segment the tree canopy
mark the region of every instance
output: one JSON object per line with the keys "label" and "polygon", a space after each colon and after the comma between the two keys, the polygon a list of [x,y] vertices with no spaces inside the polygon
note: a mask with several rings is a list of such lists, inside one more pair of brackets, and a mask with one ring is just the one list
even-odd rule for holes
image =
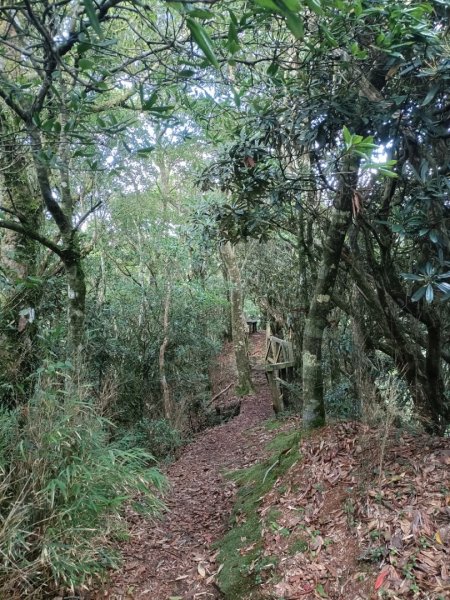
{"label": "tree canopy", "polygon": [[[5,477],[5,515],[23,505],[23,521],[10,539],[0,589],[8,591],[16,567],[27,573],[23,590],[55,581],[74,586],[84,582],[98,554],[91,537],[84,567],[76,568],[69,551],[56,561],[65,517],[53,520],[57,507],[78,503],[77,487],[97,478],[99,461],[111,474],[115,459],[122,466],[110,487],[106,480],[91,492],[103,498],[112,489],[125,498],[145,468],[150,510],[158,511],[157,491],[164,484],[138,446],[160,459],[172,455],[186,437],[223,418],[211,410],[210,369],[224,340],[233,340],[239,380],[237,393],[249,393],[252,385],[244,323],[251,316],[279,338],[294,344],[294,368],[283,396],[286,409],[301,413],[304,429],[322,426],[328,418],[365,418],[372,407],[382,411],[393,401],[402,419],[433,434],[446,435],[450,421],[450,213],[450,69],[449,8],[447,0],[181,0],[14,0],[0,5],[0,401],[6,441],[0,443],[0,468]],[[35,486],[21,487],[13,477],[21,451],[11,451],[16,442],[30,454],[21,474],[23,482],[44,462]],[[73,541],[82,527],[97,532],[105,523],[95,511],[84,513],[73,527]],[[57,459],[42,440],[79,438]],[[387,401],[386,382],[394,379],[398,393]],[[33,536],[47,518],[49,526],[42,535]],[[102,516],[117,509],[104,501]],[[43,570],[35,559],[46,548]],[[72,466],[82,460],[87,471],[79,472]]]}

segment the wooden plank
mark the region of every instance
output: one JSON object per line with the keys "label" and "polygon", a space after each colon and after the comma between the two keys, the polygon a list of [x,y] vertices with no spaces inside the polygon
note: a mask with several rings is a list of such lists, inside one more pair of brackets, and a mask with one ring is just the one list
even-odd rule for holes
{"label": "wooden plank", "polygon": [[290,383],[278,377],[275,377],[275,381],[279,384],[286,387],[290,387],[291,385]]}
{"label": "wooden plank", "polygon": [[294,362],[292,361],[287,361],[287,362],[268,364],[265,365],[265,371],[268,372],[272,372],[276,370],[279,370],[294,366]]}
{"label": "wooden plank", "polygon": [[273,406],[275,413],[283,412],[284,408],[284,405],[282,396],[279,390],[273,373],[268,372],[268,380],[271,393]]}
{"label": "wooden plank", "polygon": [[287,345],[291,343],[291,342],[285,340],[277,337],[275,336],[270,336],[270,338],[269,339],[275,343],[279,344],[280,345]]}

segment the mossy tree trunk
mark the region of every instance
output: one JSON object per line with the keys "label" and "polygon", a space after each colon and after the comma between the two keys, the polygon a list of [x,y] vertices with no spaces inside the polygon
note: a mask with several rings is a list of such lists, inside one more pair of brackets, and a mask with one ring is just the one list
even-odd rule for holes
{"label": "mossy tree trunk", "polygon": [[[34,163],[38,184],[45,207],[51,215],[59,231],[62,245],[53,245],[52,250],[56,252],[63,262],[67,283],[68,331],[68,355],[72,360],[74,366],[78,365],[82,358],[85,333],[86,301],[86,286],[79,232],[79,225],[74,223],[74,199],[71,192],[70,175],[69,142],[64,133],[61,134],[59,151],[60,165],[60,188],[61,202],[55,200],[50,182],[51,178],[51,169],[42,158],[44,153],[40,131],[32,125],[28,125],[28,130],[32,144]],[[64,125],[66,116],[63,111],[61,115],[61,120]]]}
{"label": "mossy tree trunk", "polygon": [[325,237],[321,261],[307,319],[305,325],[302,354],[303,406],[303,428],[308,429],[321,426],[325,423],[324,390],[322,364],[322,346],[323,336],[327,323],[327,317],[332,307],[331,296],[333,292],[342,251],[347,231],[350,225],[352,217],[352,202],[357,180],[358,161],[349,157],[345,162],[330,220],[329,228]]}
{"label": "mossy tree trunk", "polygon": [[243,299],[241,277],[234,249],[230,242],[227,242],[220,247],[222,259],[226,269],[228,281],[230,286],[230,304],[232,328],[232,335],[238,380],[238,386],[237,391],[239,395],[245,395],[253,392],[253,387],[251,379],[251,372],[247,348],[247,337],[246,326],[243,313]]}

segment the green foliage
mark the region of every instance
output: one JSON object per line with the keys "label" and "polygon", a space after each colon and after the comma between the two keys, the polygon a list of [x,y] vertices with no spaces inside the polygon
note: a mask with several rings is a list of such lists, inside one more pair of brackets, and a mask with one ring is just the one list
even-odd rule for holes
{"label": "green foliage", "polygon": [[0,483],[0,546],[2,550],[2,562],[0,568],[0,595],[5,598],[12,596],[12,590],[21,590],[25,597],[39,597],[59,584],[73,589],[102,574],[105,569],[118,564],[118,557],[109,545],[109,539],[116,528],[123,504],[135,498],[142,510],[153,516],[163,507],[159,497],[165,481],[154,467],[154,459],[149,453],[136,447],[125,449],[108,442],[110,424],[96,414],[94,407],[88,402],[72,396],[55,387],[40,387],[27,406],[10,412],[2,411],[0,423],[0,466],[2,477]]}
{"label": "green foliage", "polygon": [[172,460],[177,450],[183,445],[184,441],[180,431],[175,428],[165,419],[159,419],[155,420],[148,419],[144,419],[133,425],[132,432],[118,438],[121,446],[128,447],[139,446],[143,448],[154,456],[159,459]]}
{"label": "green foliage", "polygon": [[270,565],[274,565],[273,557],[262,557],[261,522],[257,511],[263,497],[273,486],[277,479],[299,460],[299,447],[300,433],[292,433],[280,433],[274,438],[268,448],[272,451],[269,458],[247,469],[231,474],[239,488],[229,530],[217,545],[219,549],[218,561],[224,565],[218,577],[218,584],[225,596],[231,600],[245,600],[254,597],[255,587],[263,581],[263,577],[270,575]]}
{"label": "green foliage", "polygon": [[219,68],[219,64],[215,55],[210,37],[209,36],[204,28],[199,22],[192,18],[188,17],[186,22],[189,29],[191,33],[193,38],[205,55],[207,59],[214,67]]}
{"label": "green foliage", "polygon": [[302,553],[306,552],[309,548],[309,546],[308,542],[305,538],[301,537],[298,538],[293,540],[289,547],[289,552],[292,556],[298,553]]}
{"label": "green foliage", "polygon": [[354,391],[354,387],[349,379],[343,379],[331,389],[327,390],[324,397],[326,412],[331,418],[342,420],[357,419],[361,416],[361,410],[360,401],[355,396]]}
{"label": "green foliage", "polygon": [[[440,296],[442,301],[450,299],[450,285],[447,280],[450,278],[450,271],[440,272],[440,266],[435,266],[428,261],[423,267],[419,269],[417,274],[409,273],[400,273],[404,279],[421,285],[414,292],[411,296],[411,302],[418,302],[424,298],[427,303],[432,303],[437,292]],[[446,262],[442,266],[448,267],[450,263]]]}

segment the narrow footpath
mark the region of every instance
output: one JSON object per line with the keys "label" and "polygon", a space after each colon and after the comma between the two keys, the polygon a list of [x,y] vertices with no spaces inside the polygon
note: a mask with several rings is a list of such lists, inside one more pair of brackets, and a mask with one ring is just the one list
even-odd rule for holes
{"label": "narrow footpath", "polygon": [[[151,523],[134,515],[130,540],[122,549],[124,560],[122,570],[112,575],[111,586],[97,597],[113,600],[127,600],[145,598],[155,600],[200,600],[217,599],[222,597],[214,582],[214,575],[219,567],[215,560],[216,553],[212,546],[221,536],[226,529],[234,497],[234,484],[224,477],[225,472],[249,466],[264,456],[264,447],[272,435],[260,424],[273,415],[270,394],[263,372],[254,372],[255,395],[243,397],[239,415],[222,425],[204,431],[183,452],[182,456],[167,469],[170,488],[166,498],[167,511],[162,520]],[[261,360],[261,352],[264,345],[264,333],[250,336],[252,346],[251,353],[253,364]],[[219,377],[221,386],[224,380]]]}

